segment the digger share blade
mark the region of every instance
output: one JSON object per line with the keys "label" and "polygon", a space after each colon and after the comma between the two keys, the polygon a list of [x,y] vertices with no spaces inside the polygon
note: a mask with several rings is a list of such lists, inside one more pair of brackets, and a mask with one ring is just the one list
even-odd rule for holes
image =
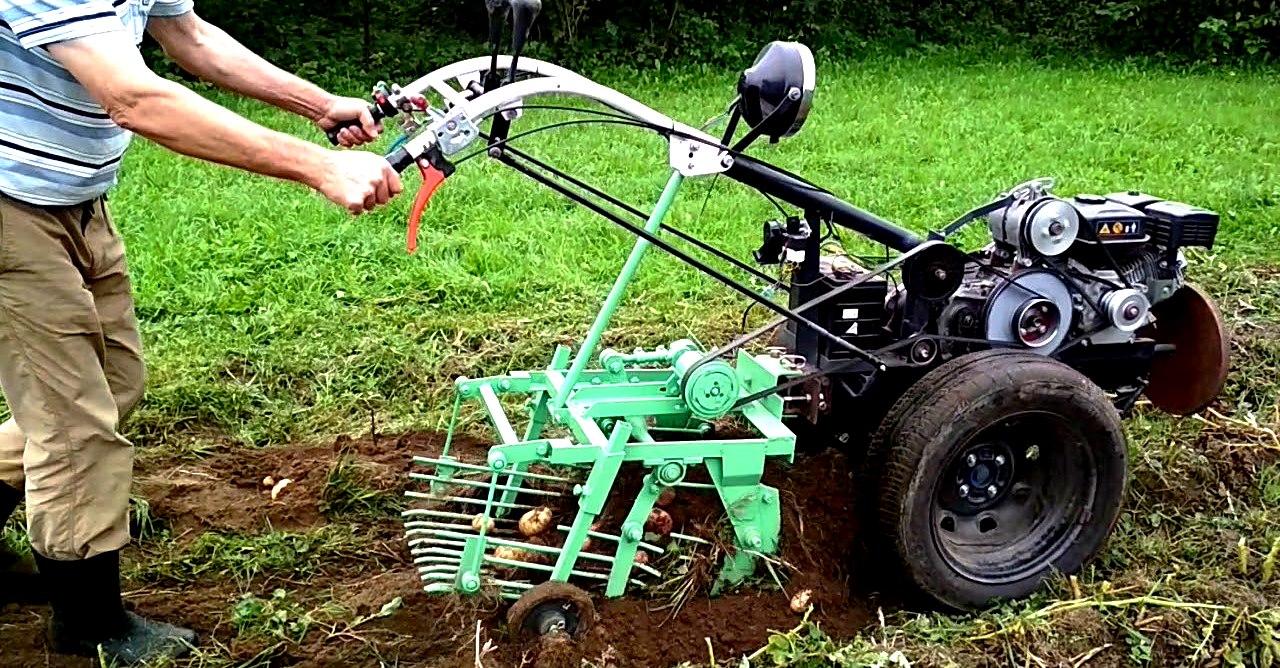
{"label": "digger share blade", "polygon": [[1152,308],[1156,323],[1141,333],[1160,344],[1172,344],[1176,348],[1171,355],[1157,357],[1153,364],[1145,394],[1156,408],[1175,415],[1190,415],[1205,409],[1218,397],[1225,385],[1230,367],[1230,339],[1220,312],[1210,296],[1197,286],[1186,284],[1169,298]]}

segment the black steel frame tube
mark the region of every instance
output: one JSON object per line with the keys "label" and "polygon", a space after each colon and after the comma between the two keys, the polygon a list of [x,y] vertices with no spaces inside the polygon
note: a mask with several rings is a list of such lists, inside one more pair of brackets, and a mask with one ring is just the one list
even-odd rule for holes
{"label": "black steel frame tube", "polygon": [[864,235],[899,252],[905,252],[921,244],[924,240],[913,233],[875,215],[858,208],[782,169],[739,153],[735,157],[734,162],[724,175],[747,186],[785,201],[806,211],[828,212],[831,216],[831,222]]}

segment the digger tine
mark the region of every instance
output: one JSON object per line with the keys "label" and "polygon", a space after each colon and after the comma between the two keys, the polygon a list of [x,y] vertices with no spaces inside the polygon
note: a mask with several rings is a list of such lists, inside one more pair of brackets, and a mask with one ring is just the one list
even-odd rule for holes
{"label": "digger tine", "polygon": [[[588,535],[592,537],[608,540],[616,542],[620,540],[619,536],[598,532],[588,530]],[[638,546],[659,555],[665,554],[665,550],[662,547],[641,541]],[[557,530],[568,533],[570,527],[563,525],[558,525]]]}
{"label": "digger tine", "polygon": [[[405,523],[406,533],[420,532],[430,530],[443,529],[457,531],[474,531],[474,528],[470,526],[450,523],[427,521],[412,521]],[[489,518],[493,520],[499,518]]]}
{"label": "digger tine", "polygon": [[413,563],[451,563],[457,566],[458,560],[451,557],[421,557],[413,559]]}
{"label": "digger tine", "polygon": [[481,499],[475,499],[463,497],[451,496],[437,496],[427,493],[408,491],[406,496],[428,500],[443,501],[451,501],[459,503],[474,505],[487,506],[491,504],[495,506],[508,509],[520,509],[529,510],[534,508],[534,506],[523,504],[507,504],[495,501],[491,502]]}
{"label": "digger tine", "polygon": [[[486,555],[484,562],[541,571],[550,572],[554,570],[554,566],[551,565],[525,562],[517,560],[512,560]],[[607,580],[608,576],[602,573],[573,569],[570,574],[585,578]]]}
{"label": "digger tine", "polygon": [[408,542],[410,549],[413,554],[446,554],[450,557],[462,558],[462,550],[450,550],[442,548],[425,548],[418,544],[427,539],[414,539]]}
{"label": "digger tine", "polygon": [[[419,464],[448,466],[464,470],[488,473],[492,473],[491,469],[486,466],[456,462],[452,462],[418,456],[414,456],[414,462]],[[565,478],[539,473],[507,471],[508,475],[518,475],[525,478],[565,484],[571,484],[575,481]]]}
{"label": "digger tine", "polygon": [[[425,516],[449,519],[460,519],[470,521],[474,519],[475,515],[428,509],[411,509],[402,512],[402,516],[407,517]],[[505,518],[490,518],[502,522],[515,522],[516,520]]]}
{"label": "digger tine", "polygon": [[710,541],[697,537],[673,532],[668,535],[674,539],[706,545],[711,545]]}
{"label": "digger tine", "polygon": [[[489,488],[489,483],[479,480],[448,479],[434,475],[411,473],[410,478],[416,480],[461,485],[479,488]],[[566,496],[561,492],[525,487],[514,487],[509,485],[495,485],[495,490],[507,492],[521,492],[533,495],[559,497]]]}

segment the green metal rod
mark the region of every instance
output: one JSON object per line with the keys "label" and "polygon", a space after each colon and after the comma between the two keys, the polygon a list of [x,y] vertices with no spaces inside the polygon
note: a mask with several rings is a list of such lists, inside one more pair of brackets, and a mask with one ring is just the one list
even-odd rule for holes
{"label": "green metal rod", "polygon": [[[645,238],[638,239],[598,315],[582,347],[577,354],[561,388],[554,399],[553,407],[563,408],[568,398],[591,359],[604,333],[639,265],[651,243]],[[659,201],[644,228],[649,234],[656,234],[673,202],[684,177],[680,172],[673,170]]]}

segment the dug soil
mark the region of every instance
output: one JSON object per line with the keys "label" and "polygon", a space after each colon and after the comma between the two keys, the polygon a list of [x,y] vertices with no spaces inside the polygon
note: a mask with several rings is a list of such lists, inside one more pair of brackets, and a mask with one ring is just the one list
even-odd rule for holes
{"label": "dug soil", "polygon": [[[812,606],[809,618],[835,639],[850,638],[874,619],[877,603],[868,593],[875,578],[858,567],[860,551],[852,469],[845,455],[835,449],[798,455],[793,465],[770,464],[765,482],[779,489],[783,514],[783,541],[775,578],[763,567],[748,587],[714,596],[707,591],[715,571],[705,562],[692,560],[677,584],[663,587],[659,594],[607,599],[595,594],[596,623],[574,643],[551,643],[518,637],[504,623],[508,604],[481,597],[464,599],[424,594],[397,516],[415,456],[437,455],[444,440],[439,433],[417,433],[361,439],[340,438],[331,444],[259,449],[227,448],[206,457],[181,460],[143,453],[137,466],[135,492],[147,501],[149,527],[126,553],[130,576],[125,583],[127,605],[139,613],[197,629],[211,665],[328,667],[385,666],[447,668],[484,667],[563,666],[668,666],[687,661],[704,664],[748,655],[803,621],[790,605],[793,596],[808,589]],[[213,571],[183,574],[163,566],[208,533],[252,538],[274,532],[307,534],[333,528],[351,529],[362,543],[348,552],[339,550],[303,573],[263,570],[248,577]],[[47,608],[10,605],[0,608],[0,666],[89,667],[95,661],[50,655],[41,633]],[[713,537],[724,516],[715,493],[683,489],[667,507],[677,533]],[[271,628],[237,625],[233,610],[246,594],[269,600],[275,590],[287,591],[294,606]],[[631,477],[617,487],[604,517],[623,515],[638,479]],[[487,447],[463,440],[454,442],[455,454],[482,462]],[[354,497],[334,491],[338,475],[373,494]],[[686,583],[693,593],[674,606],[672,593]],[[289,480],[272,499],[272,487]]]}

